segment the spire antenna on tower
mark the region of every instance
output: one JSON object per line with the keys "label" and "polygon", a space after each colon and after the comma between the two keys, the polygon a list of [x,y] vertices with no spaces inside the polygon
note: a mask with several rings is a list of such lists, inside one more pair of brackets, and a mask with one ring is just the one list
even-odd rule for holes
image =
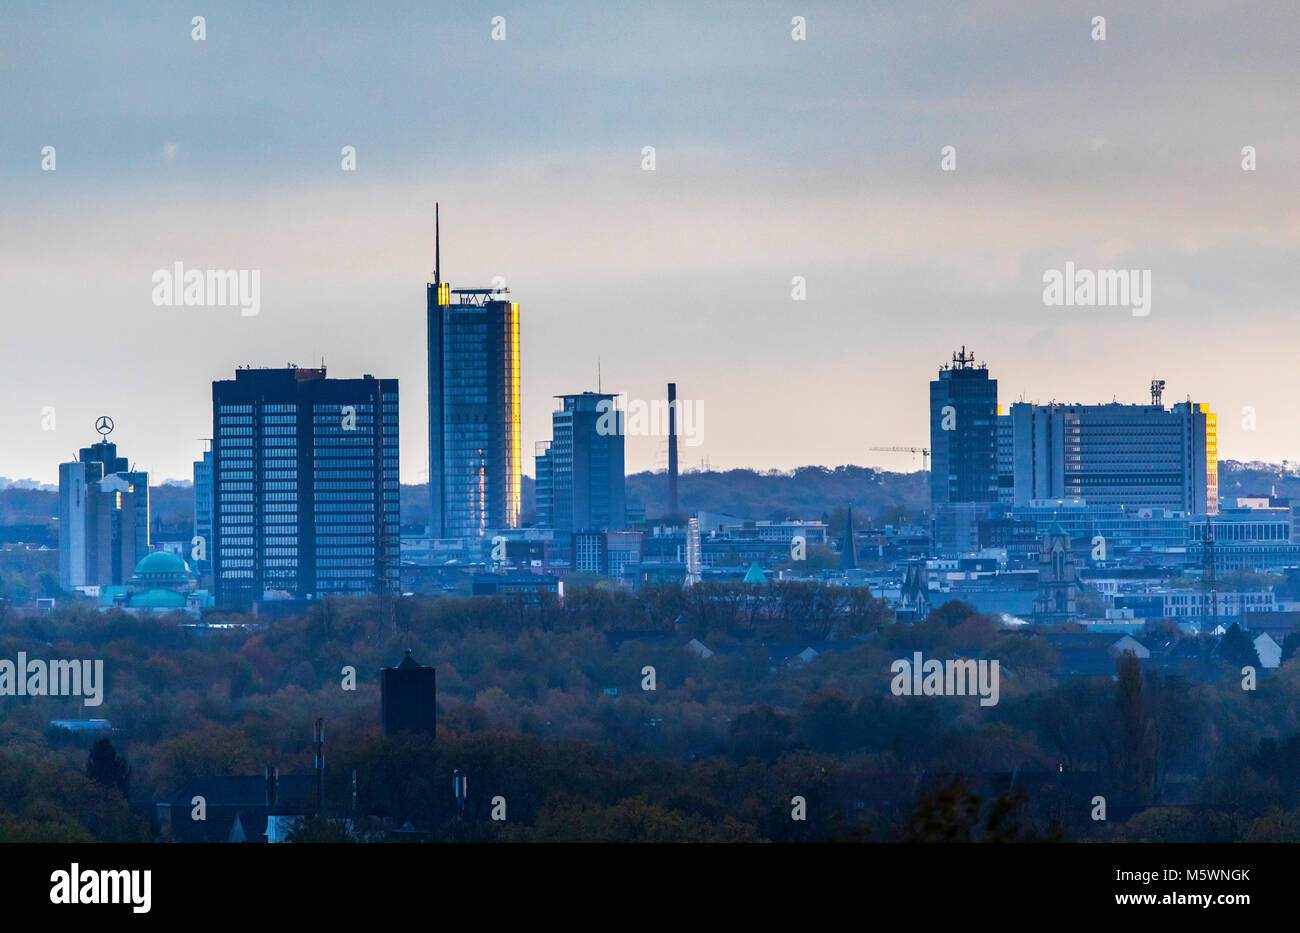
{"label": "spire antenna on tower", "polygon": [[440,233],[439,204],[435,201],[435,285],[441,284],[440,273]]}

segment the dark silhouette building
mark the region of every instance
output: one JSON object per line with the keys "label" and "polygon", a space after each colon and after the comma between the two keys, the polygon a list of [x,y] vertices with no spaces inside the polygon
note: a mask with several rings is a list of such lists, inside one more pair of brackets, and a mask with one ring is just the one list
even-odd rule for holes
{"label": "dark silhouette building", "polygon": [[852,505],[850,504],[847,511],[846,529],[841,551],[841,570],[857,569],[858,566],[852,514]]}
{"label": "dark silhouette building", "polygon": [[436,668],[423,666],[414,661],[408,649],[403,660],[396,668],[382,668],[381,673],[381,712],[384,735],[391,736],[403,732],[423,734],[433,738],[436,734]]}
{"label": "dark silhouette building", "polygon": [[997,381],[990,378],[986,366],[975,367],[973,355],[968,355],[963,347],[960,352],[954,353],[951,365],[942,367],[936,380],[930,382],[930,408],[932,467],[930,479],[932,515],[939,504],[966,502],[998,502],[998,422]]}
{"label": "dark silhouette building", "polygon": [[332,594],[392,592],[398,583],[399,476],[398,381],[385,379],[327,379],[325,369],[239,369],[234,380],[213,382],[214,419],[212,453],[214,539],[211,550],[217,605],[244,610],[266,594],[306,600]]}

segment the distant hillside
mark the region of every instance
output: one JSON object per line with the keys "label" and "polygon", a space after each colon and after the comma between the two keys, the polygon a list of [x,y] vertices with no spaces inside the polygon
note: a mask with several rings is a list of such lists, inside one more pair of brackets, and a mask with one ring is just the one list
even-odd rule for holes
{"label": "distant hillside", "polygon": [[58,493],[54,491],[14,487],[0,489],[0,525],[24,525],[53,523],[56,517],[58,508]]}
{"label": "distant hillside", "polygon": [[[58,508],[58,491],[54,490],[21,488],[13,486],[0,490],[0,526],[50,524],[56,523]],[[193,521],[193,485],[168,484],[150,487],[151,515],[156,525],[160,521],[164,531],[181,532],[191,529]]]}
{"label": "distant hillside", "polygon": [[[816,519],[854,502],[854,509],[864,517],[882,518],[905,514],[915,519],[926,511],[929,497],[922,472],[906,474],[884,472],[869,468],[849,465],[836,467],[806,466],[789,472],[740,470],[684,473],[679,478],[680,510],[685,513],[707,510],[760,520],[799,518]],[[643,473],[628,476],[628,500],[642,502],[650,519],[667,513],[667,473]]]}
{"label": "distant hillside", "polygon": [[[787,472],[738,469],[718,472],[687,472],[678,480],[681,511],[716,511],[753,519],[816,518],[833,514],[852,500],[856,519],[893,519],[903,514],[914,520],[925,514],[929,498],[922,472],[902,474],[849,465],[836,467],[806,466]],[[1231,508],[1240,495],[1276,493],[1300,501],[1300,473],[1295,465],[1220,461],[1219,491],[1222,504]],[[0,489],[0,526],[54,524],[57,512],[57,491],[10,486]],[[183,532],[192,525],[193,489],[189,484],[170,483],[151,487],[152,516],[166,531]],[[650,519],[663,516],[667,510],[667,481],[665,472],[642,472],[627,477],[628,502],[642,502]],[[428,520],[428,486],[403,485],[401,497],[403,525],[425,525]],[[526,475],[522,479],[522,506],[526,522],[534,515],[534,480]]]}
{"label": "distant hillside", "polygon": [[1258,462],[1241,462],[1226,460],[1219,463],[1219,494],[1222,505],[1229,507],[1234,506],[1236,497],[1274,492],[1281,497],[1288,497],[1300,503],[1300,473],[1296,473],[1300,465],[1285,460],[1282,466]]}

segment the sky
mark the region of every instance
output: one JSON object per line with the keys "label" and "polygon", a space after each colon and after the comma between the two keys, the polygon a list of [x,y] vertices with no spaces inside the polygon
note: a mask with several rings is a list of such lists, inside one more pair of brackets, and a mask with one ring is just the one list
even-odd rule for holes
{"label": "sky", "polygon": [[[960,345],[988,364],[1004,405],[1017,401],[1145,401],[1151,378],[1166,379],[1166,403],[1192,397],[1219,414],[1221,458],[1300,461],[1294,340],[1300,296],[1300,6],[1279,2],[790,2],[245,3],[0,3],[0,476],[57,481],[57,465],[94,440],[95,417],[110,414],[122,453],[159,480],[188,477],[211,432],[211,383],[242,365],[326,364],[331,376],[400,379],[403,483],[427,479],[425,291],[433,266],[433,202],[441,202],[443,278],[455,287],[486,286],[500,275],[520,305],[525,473],[536,441],[549,439],[553,396],[597,388],[644,400],[663,398],[668,380],[701,412],[699,445],[681,447],[683,467],[779,469],[849,463],[910,471],[920,460],[870,447],[928,445],[928,381]],[[1047,307],[1043,298],[1046,271],[1076,268],[1150,271],[1150,314],[1112,307]],[[258,270],[261,310],[154,305],[154,271],[184,268]],[[628,472],[665,465],[663,438],[628,437]],[[355,147],[356,171],[342,170],[342,147]],[[1243,146],[1255,147],[1256,170],[1243,171]],[[192,16],[204,16],[205,38],[195,41]],[[955,149],[955,171],[941,166],[945,146]]]}

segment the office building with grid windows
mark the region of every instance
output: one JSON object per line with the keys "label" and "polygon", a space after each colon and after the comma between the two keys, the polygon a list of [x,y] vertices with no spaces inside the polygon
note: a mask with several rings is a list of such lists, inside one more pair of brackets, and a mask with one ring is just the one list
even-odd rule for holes
{"label": "office building with grid windows", "polygon": [[319,598],[328,595],[391,592],[398,586],[399,472],[398,381],[366,376],[360,379],[328,379],[325,369],[291,367],[282,369],[239,369],[234,380],[214,382],[212,562],[217,605],[226,608],[246,608],[264,598]]}
{"label": "office building with grid windows", "polygon": [[539,448],[536,460],[536,505],[538,525],[566,532],[588,529],[598,531],[622,531],[625,527],[626,497],[625,462],[625,412],[615,408],[616,395],[588,392],[558,396],[561,405],[552,415],[552,440],[543,448]]}
{"label": "office building with grid windows", "polygon": [[1217,417],[1206,404],[1186,401],[1167,408],[1160,404],[1045,404],[1017,403],[1010,406],[1013,432],[1014,505],[1023,507],[1034,501],[1052,499],[1082,499],[1090,506],[1115,506],[1164,509],[1193,514],[1218,513]]}

